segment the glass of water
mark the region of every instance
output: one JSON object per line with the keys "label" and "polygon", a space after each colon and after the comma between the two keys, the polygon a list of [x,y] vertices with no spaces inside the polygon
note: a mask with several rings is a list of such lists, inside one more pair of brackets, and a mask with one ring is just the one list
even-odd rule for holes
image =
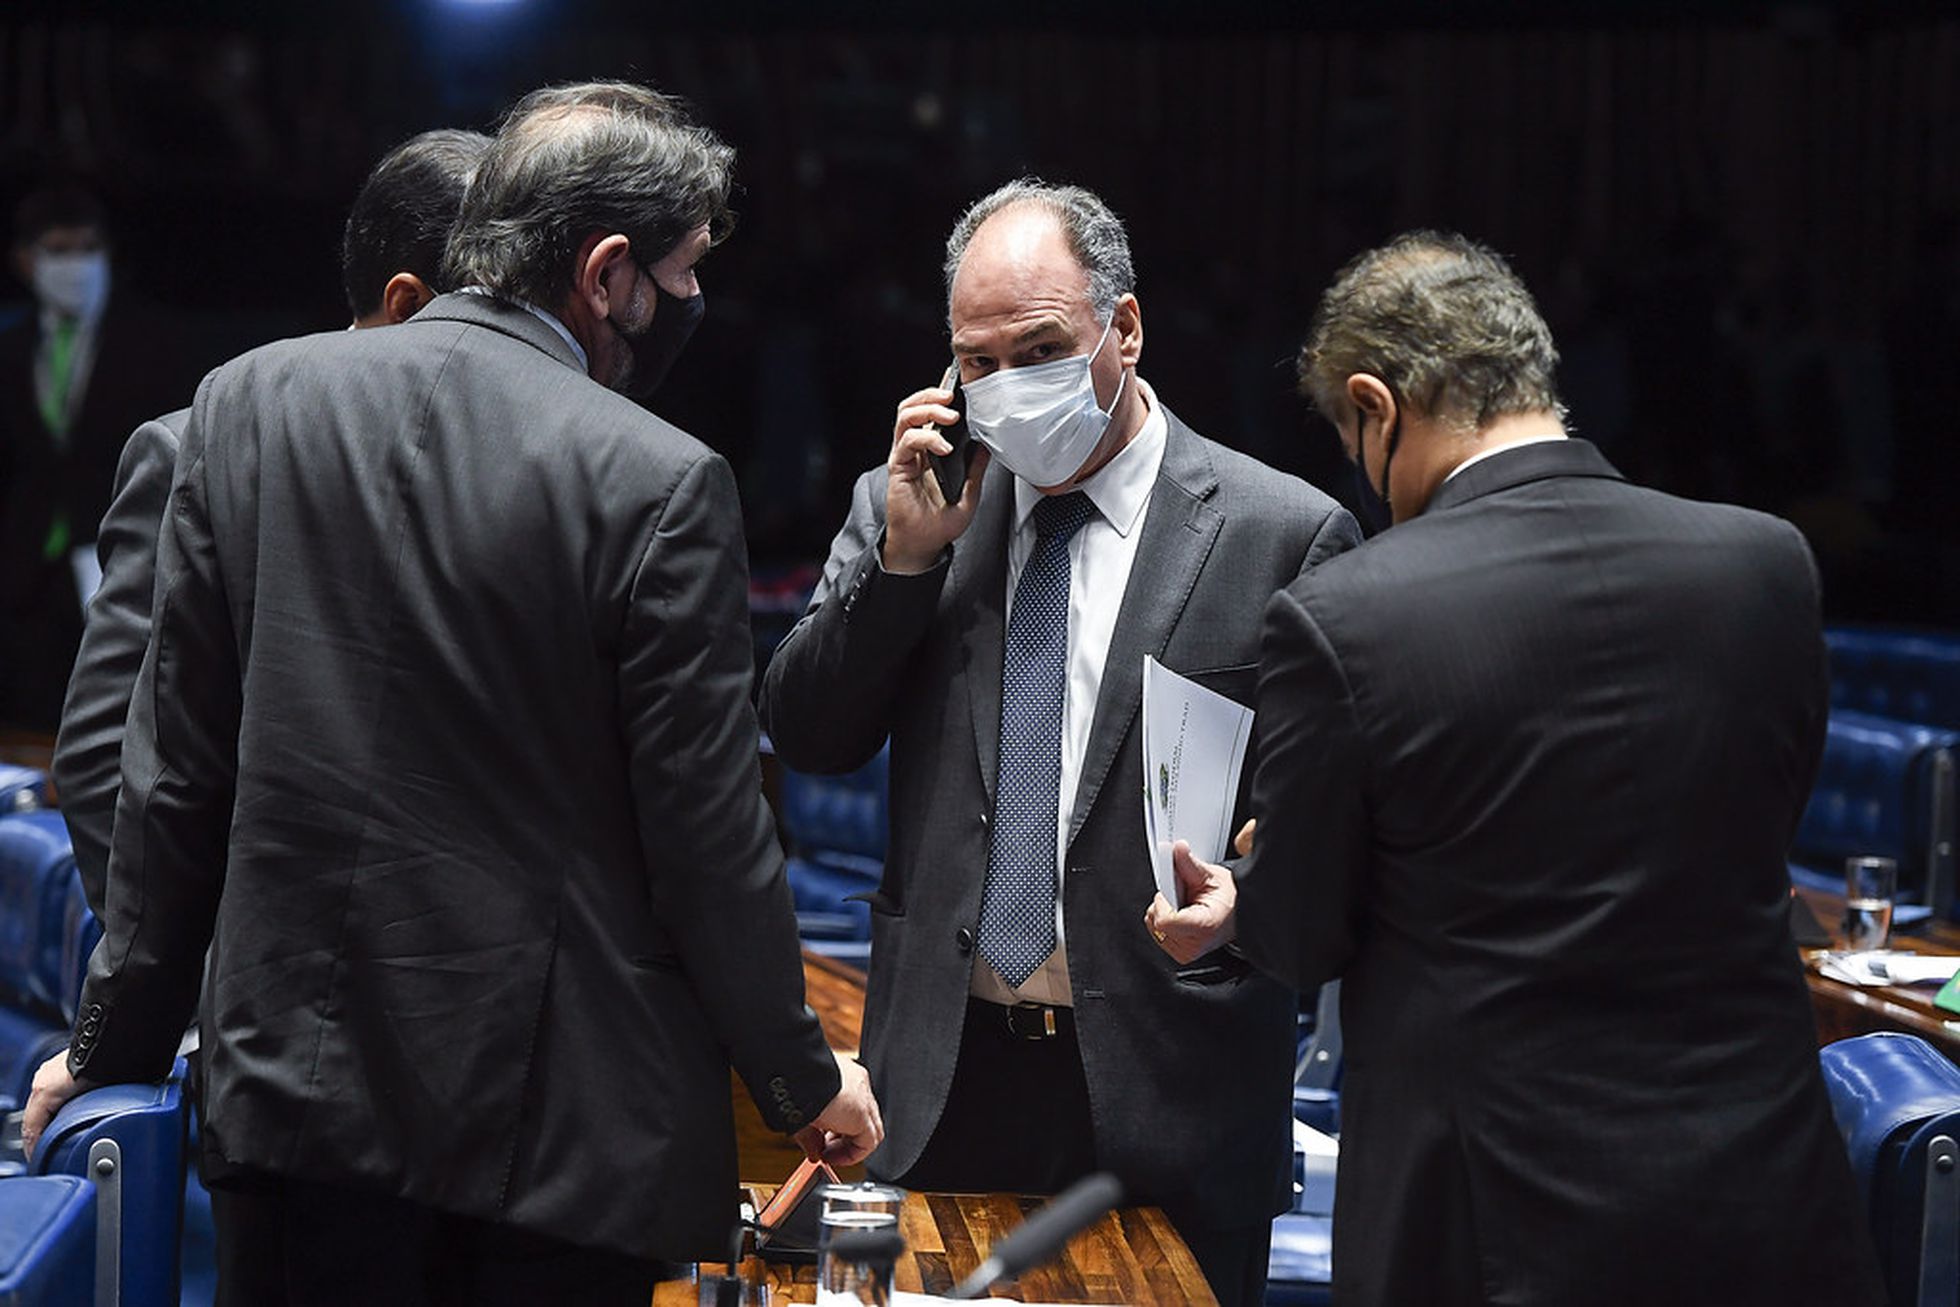
{"label": "glass of water", "polygon": [[1888,941],[1896,888],[1896,862],[1891,858],[1864,856],[1847,859],[1846,876],[1844,931],[1847,949],[1854,952],[1883,949]]}
{"label": "glass of water", "polygon": [[818,1303],[827,1304],[886,1303],[890,1292],[891,1265],[887,1260],[882,1266],[854,1255],[840,1256],[833,1246],[839,1235],[879,1233],[897,1237],[904,1192],[892,1186],[868,1183],[826,1186],[820,1191],[821,1207],[818,1262]]}

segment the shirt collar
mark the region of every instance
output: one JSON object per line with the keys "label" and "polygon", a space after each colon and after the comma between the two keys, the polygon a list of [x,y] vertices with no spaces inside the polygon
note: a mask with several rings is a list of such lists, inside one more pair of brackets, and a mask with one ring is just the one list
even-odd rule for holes
{"label": "shirt collar", "polygon": [[[1160,469],[1167,433],[1167,421],[1153,394],[1139,378],[1136,383],[1148,406],[1145,421],[1135,437],[1104,466],[1077,487],[1089,497],[1104,521],[1113,527],[1120,536],[1127,537],[1135,527],[1148,501]],[[1017,476],[1014,480],[1016,529],[1024,528],[1043,493]]]}
{"label": "shirt collar", "polygon": [[504,295],[482,286],[468,286],[461,289],[460,293],[489,297],[518,306],[529,312],[554,330],[572,350],[579,363],[581,370],[589,372],[589,360],[587,352],[560,319],[554,314],[530,302],[514,296]]}
{"label": "shirt collar", "polygon": [[1513,449],[1529,445],[1567,439],[1563,432],[1520,438],[1497,446],[1484,449],[1461,462],[1444,477],[1445,484],[1469,467],[1493,456]]}

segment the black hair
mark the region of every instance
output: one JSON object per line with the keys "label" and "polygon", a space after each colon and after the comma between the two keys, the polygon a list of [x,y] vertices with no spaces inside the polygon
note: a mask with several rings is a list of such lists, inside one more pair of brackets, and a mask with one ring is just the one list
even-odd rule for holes
{"label": "black hair", "polygon": [[423,132],[392,149],[370,172],[355,200],[345,227],[342,249],[343,288],[355,318],[369,316],[380,308],[386,283],[398,272],[411,272],[435,290],[447,289],[440,276],[443,253],[471,175],[491,142],[488,136],[472,131],[442,129]]}

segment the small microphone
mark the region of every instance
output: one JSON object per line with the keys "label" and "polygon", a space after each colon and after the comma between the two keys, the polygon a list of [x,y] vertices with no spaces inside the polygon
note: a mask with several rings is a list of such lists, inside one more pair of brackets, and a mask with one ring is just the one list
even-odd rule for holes
{"label": "small microphone", "polygon": [[980,1299],[997,1280],[1017,1275],[1052,1260],[1075,1234],[1086,1228],[1122,1200],[1122,1185],[1113,1175],[1098,1172],[1077,1182],[1000,1241],[990,1255],[950,1295],[953,1300]]}

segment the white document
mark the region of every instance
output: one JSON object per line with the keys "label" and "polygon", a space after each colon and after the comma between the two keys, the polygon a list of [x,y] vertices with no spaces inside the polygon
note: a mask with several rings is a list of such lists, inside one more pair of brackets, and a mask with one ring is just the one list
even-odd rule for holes
{"label": "white document", "polygon": [[1945,984],[1960,967],[1960,957],[1916,954],[1885,951],[1827,952],[1818,957],[1816,964],[1821,974],[1844,983],[1862,987],[1875,987],[1932,983]]}
{"label": "white document", "polygon": [[1231,823],[1254,716],[1253,711],[1170,670],[1146,654],[1143,669],[1141,711],[1145,824],[1157,887],[1174,908],[1181,905],[1173,864],[1172,845],[1178,839],[1187,840],[1195,857],[1217,863],[1230,851]]}

